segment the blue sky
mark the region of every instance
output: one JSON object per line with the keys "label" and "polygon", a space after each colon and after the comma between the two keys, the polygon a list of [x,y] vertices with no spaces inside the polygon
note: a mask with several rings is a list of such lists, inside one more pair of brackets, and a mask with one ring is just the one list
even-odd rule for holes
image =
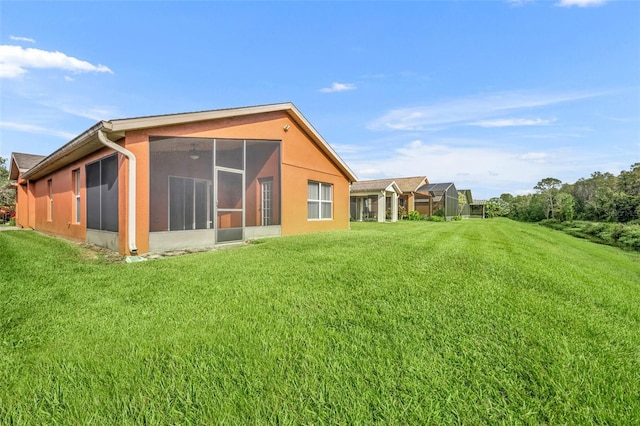
{"label": "blue sky", "polygon": [[459,189],[470,188],[475,198],[526,193],[545,176],[571,183],[596,171],[619,173],[640,160],[640,2],[593,0],[514,1],[274,2],[57,2],[1,1],[0,6],[0,157],[9,157],[13,151],[47,155],[100,120],[286,102],[293,102],[361,179],[426,175],[432,183],[453,181]]}

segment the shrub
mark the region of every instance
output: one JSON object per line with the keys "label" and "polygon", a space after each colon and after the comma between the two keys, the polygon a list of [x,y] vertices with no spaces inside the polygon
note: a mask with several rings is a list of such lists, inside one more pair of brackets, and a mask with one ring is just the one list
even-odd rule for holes
{"label": "shrub", "polygon": [[438,216],[434,215],[429,218],[430,221],[435,222],[445,222],[445,218],[441,216]]}
{"label": "shrub", "polygon": [[453,219],[455,221],[461,221],[462,219],[462,217],[460,216],[454,216]]}
{"label": "shrub", "polygon": [[413,221],[420,220],[422,219],[420,214],[418,211],[414,210],[410,212],[409,213],[407,219]]}

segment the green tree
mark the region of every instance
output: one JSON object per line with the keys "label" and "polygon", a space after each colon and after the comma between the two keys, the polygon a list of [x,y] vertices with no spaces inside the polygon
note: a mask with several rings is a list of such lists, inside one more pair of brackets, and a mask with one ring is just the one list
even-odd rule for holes
{"label": "green tree", "polygon": [[573,221],[575,214],[575,200],[573,196],[569,193],[561,192],[556,197],[556,211],[555,218],[561,221]]}
{"label": "green tree", "polygon": [[0,156],[0,206],[8,206],[13,208],[15,205],[15,190],[9,186],[9,172],[6,166],[6,159]]}
{"label": "green tree", "polygon": [[548,177],[538,182],[534,188],[544,197],[545,201],[545,215],[547,219],[554,218],[555,199],[557,195],[562,184],[562,183],[559,179]]}
{"label": "green tree", "polygon": [[491,218],[498,217],[505,217],[509,215],[510,209],[510,204],[500,198],[494,197],[487,201],[486,208],[486,213],[487,217]]}
{"label": "green tree", "polygon": [[618,189],[622,192],[631,196],[640,196],[640,162],[639,162],[632,165],[630,171],[622,171],[618,178]]}
{"label": "green tree", "polygon": [[467,204],[467,200],[465,192],[459,190],[458,195],[458,213],[459,217],[461,215],[465,205]]}

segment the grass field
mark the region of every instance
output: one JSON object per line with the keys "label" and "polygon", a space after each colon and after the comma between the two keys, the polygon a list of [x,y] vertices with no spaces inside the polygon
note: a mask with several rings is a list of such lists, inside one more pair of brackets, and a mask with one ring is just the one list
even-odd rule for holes
{"label": "grass field", "polygon": [[133,264],[112,264],[77,245],[31,232],[0,231],[0,424],[266,424],[499,424],[640,424],[640,254],[591,243],[541,226],[504,220],[468,220],[453,223],[407,222],[394,224],[358,223],[349,231],[270,239],[245,247]]}

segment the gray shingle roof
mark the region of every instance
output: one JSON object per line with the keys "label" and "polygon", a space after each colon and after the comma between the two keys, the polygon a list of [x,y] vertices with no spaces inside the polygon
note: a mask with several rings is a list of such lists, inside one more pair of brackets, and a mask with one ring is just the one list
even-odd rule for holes
{"label": "gray shingle roof", "polygon": [[450,183],[440,183],[428,184],[423,186],[419,188],[419,192],[428,192],[439,193],[446,192],[450,187],[454,185],[452,182],[448,182]]}
{"label": "gray shingle roof", "polygon": [[[12,157],[10,175],[10,180],[16,180],[20,174],[25,172],[33,167],[45,158],[46,156],[21,153],[12,153]],[[13,167],[15,163],[15,168]]]}
{"label": "gray shingle roof", "polygon": [[374,180],[362,181],[353,182],[351,186],[351,192],[360,192],[377,191],[381,191],[385,189],[394,182],[394,179],[382,179],[378,180]]}

